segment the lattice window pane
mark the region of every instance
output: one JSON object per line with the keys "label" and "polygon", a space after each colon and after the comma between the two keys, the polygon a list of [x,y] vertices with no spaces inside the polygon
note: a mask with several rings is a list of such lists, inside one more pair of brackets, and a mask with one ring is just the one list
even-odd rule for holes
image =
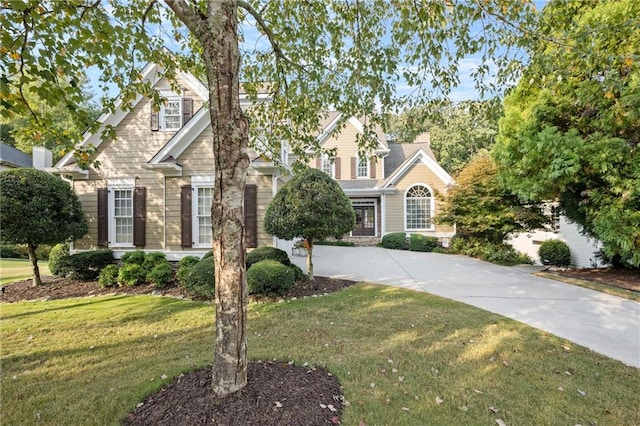
{"label": "lattice window pane", "polygon": [[369,175],[369,163],[367,158],[358,158],[357,171],[357,177],[368,177]]}
{"label": "lattice window pane", "polygon": [[332,177],[334,177],[334,163],[327,155],[323,155],[321,158],[321,170],[325,173]]}
{"label": "lattice window pane", "polygon": [[165,129],[179,129],[181,126],[181,100],[172,100],[168,101],[164,109]]}
{"label": "lattice window pane", "polygon": [[406,219],[407,229],[427,229],[431,227],[431,193],[428,188],[418,185],[413,187],[407,192],[406,199]]}
{"label": "lattice window pane", "polygon": [[213,202],[213,187],[199,187],[197,190],[197,218],[198,236],[197,240],[199,245],[210,245],[212,240],[211,207]]}

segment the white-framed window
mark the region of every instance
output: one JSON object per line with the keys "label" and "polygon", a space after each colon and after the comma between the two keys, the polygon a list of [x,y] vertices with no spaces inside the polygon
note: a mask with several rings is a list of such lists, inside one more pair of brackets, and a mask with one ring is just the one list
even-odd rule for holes
{"label": "white-framed window", "polygon": [[335,177],[335,164],[334,160],[330,158],[327,154],[323,154],[321,158],[320,164],[321,166],[321,170],[333,178]]}
{"label": "white-framed window", "polygon": [[357,157],[356,158],[356,174],[357,178],[368,178],[370,175],[370,163],[368,158],[364,156],[359,156]]}
{"label": "white-framed window", "polygon": [[408,188],[405,194],[405,229],[409,231],[426,230],[433,230],[432,216],[434,209],[434,198],[432,192],[428,186],[424,184],[416,184]]}
{"label": "white-framed window", "polygon": [[210,248],[212,244],[212,235],[211,208],[213,201],[213,176],[198,176],[191,179],[193,193],[192,193],[193,237],[194,247]]}
{"label": "white-framed window", "polygon": [[179,130],[182,126],[182,97],[174,98],[176,97],[166,99],[166,103],[161,106],[159,118],[160,129],[165,130]]}
{"label": "white-framed window", "polygon": [[134,233],[134,213],[133,202],[135,179],[120,179],[109,181],[108,192],[108,207],[109,224],[110,246],[119,247],[133,247]]}

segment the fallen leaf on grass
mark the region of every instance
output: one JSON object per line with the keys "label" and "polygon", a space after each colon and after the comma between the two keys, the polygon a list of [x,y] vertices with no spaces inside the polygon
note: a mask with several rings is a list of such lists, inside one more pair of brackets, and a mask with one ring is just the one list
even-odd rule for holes
{"label": "fallen leaf on grass", "polygon": [[496,423],[500,426],[507,426],[507,424],[501,419],[495,419]]}
{"label": "fallen leaf on grass", "polygon": [[483,394],[483,392],[479,390],[475,389],[473,391],[478,394]]}
{"label": "fallen leaf on grass", "polygon": [[490,406],[488,409],[489,411],[493,413],[498,413],[496,412],[500,411],[493,406]]}
{"label": "fallen leaf on grass", "polygon": [[411,410],[407,407],[402,407],[402,410],[404,411],[408,411]]}
{"label": "fallen leaf on grass", "polygon": [[439,397],[436,397],[435,402],[437,405],[441,405],[444,401]]}
{"label": "fallen leaf on grass", "polygon": [[569,351],[572,349],[568,346],[566,345],[563,345],[562,348],[563,350],[568,352]]}
{"label": "fallen leaf on grass", "polygon": [[582,396],[586,396],[586,392],[582,390],[579,389],[577,390],[580,395]]}

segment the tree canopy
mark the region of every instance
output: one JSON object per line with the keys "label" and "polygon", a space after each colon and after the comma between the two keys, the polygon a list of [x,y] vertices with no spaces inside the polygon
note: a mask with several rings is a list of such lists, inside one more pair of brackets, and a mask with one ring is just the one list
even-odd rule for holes
{"label": "tree canopy", "polygon": [[266,231],[270,234],[288,240],[299,237],[306,241],[307,255],[307,271],[309,279],[313,279],[313,268],[312,257],[314,241],[323,240],[329,237],[341,238],[345,234],[351,232],[355,225],[355,215],[351,202],[335,180],[325,173],[317,169],[307,168],[297,173],[279,190],[267,209],[264,222]]}
{"label": "tree canopy", "polygon": [[0,172],[0,215],[2,222],[0,229],[0,239],[1,243],[26,244],[33,270],[33,282],[35,286],[41,284],[35,251],[40,244],[54,244],[81,237],[86,234],[88,229],[79,200],[68,184],[58,177],[36,169],[23,168]]}
{"label": "tree canopy", "polygon": [[551,3],[545,8],[540,33],[549,34],[532,48],[530,65],[517,87],[505,100],[505,117],[500,121],[499,141],[494,150],[501,177],[509,188],[521,197],[533,200],[558,200],[567,217],[580,225],[586,234],[602,241],[604,254],[614,262],[640,267],[640,153],[638,149],[640,138],[640,4],[633,0],[621,0],[614,2],[602,1]]}
{"label": "tree canopy", "polygon": [[509,234],[542,228],[549,220],[544,214],[540,204],[524,202],[505,188],[499,180],[496,165],[488,152],[484,151],[474,157],[462,170],[456,179],[456,185],[448,191],[443,208],[436,220],[441,223],[456,225],[456,234],[467,238],[471,238],[492,243],[501,244]]}

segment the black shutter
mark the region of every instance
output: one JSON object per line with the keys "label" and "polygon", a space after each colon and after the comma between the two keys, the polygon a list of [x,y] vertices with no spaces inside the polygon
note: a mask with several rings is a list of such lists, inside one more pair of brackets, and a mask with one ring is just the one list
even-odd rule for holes
{"label": "black shutter", "polygon": [[133,194],[133,207],[134,213],[133,236],[133,242],[135,247],[144,247],[146,243],[146,187],[135,187]]}
{"label": "black shutter", "polygon": [[97,233],[98,246],[104,247],[108,247],[108,192],[107,188],[98,188],[97,213],[97,222],[98,226]]}
{"label": "black shutter", "polygon": [[184,248],[188,248],[192,247],[192,189],[190,185],[181,186],[181,246]]}
{"label": "black shutter", "polygon": [[150,130],[153,131],[158,131],[159,129],[159,111],[154,111],[152,105],[152,108],[150,118]]}
{"label": "black shutter", "polygon": [[257,185],[246,185],[244,195],[244,210],[245,232],[245,243],[248,249],[257,247]]}
{"label": "black shutter", "polygon": [[334,161],[334,172],[335,170],[334,177],[336,179],[341,179],[341,159],[340,157],[336,157]]}
{"label": "black shutter", "polygon": [[182,98],[182,104],[183,122],[182,124],[183,126],[189,121],[193,114],[193,99],[191,98]]}

